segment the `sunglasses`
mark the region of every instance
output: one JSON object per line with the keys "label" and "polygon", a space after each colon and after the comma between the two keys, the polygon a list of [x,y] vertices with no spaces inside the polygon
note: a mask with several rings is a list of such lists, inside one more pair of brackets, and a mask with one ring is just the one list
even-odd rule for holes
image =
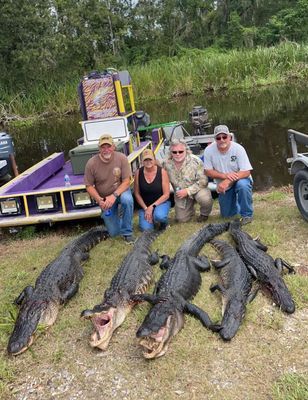
{"label": "sunglasses", "polygon": [[172,154],[183,154],[184,152],[184,150],[179,150],[181,151],[172,151]]}
{"label": "sunglasses", "polygon": [[216,137],[216,141],[219,141],[223,139],[224,140],[225,140],[229,137],[226,135],[222,135],[224,136],[218,136]]}
{"label": "sunglasses", "polygon": [[153,159],[147,158],[143,160],[144,162],[151,161],[155,161]]}

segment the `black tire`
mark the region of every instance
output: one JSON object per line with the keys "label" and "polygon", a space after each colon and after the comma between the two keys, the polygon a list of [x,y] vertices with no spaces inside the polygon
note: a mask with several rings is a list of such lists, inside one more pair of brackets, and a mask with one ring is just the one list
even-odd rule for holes
{"label": "black tire", "polygon": [[293,180],[294,195],[296,202],[298,208],[303,217],[307,222],[308,220],[308,169],[302,169],[295,174],[294,181]]}

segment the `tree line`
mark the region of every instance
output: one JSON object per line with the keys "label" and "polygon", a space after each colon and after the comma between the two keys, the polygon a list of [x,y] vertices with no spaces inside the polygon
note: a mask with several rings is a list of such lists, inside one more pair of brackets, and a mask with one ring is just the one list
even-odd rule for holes
{"label": "tree line", "polygon": [[258,46],[273,46],[285,40],[304,44],[308,39],[308,0],[138,0],[0,0],[1,17],[0,32],[0,84],[3,91],[11,92],[31,88],[34,84],[47,85],[51,81],[62,83],[92,70],[112,66],[120,67],[137,64],[143,64],[151,60],[185,54],[186,49],[202,49],[211,48],[220,50],[254,48]]}

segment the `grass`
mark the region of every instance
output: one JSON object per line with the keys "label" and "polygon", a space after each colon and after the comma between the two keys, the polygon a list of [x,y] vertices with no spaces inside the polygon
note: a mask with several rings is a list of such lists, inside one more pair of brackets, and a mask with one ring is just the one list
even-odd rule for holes
{"label": "grass", "polygon": [[[160,98],[168,99],[180,96],[208,92],[238,89],[250,91],[254,88],[283,83],[287,83],[291,80],[306,84],[308,74],[307,45],[299,45],[291,43],[284,43],[275,47],[265,48],[258,48],[251,50],[236,50],[220,52],[212,49],[201,50],[187,49],[181,55],[171,58],[166,57],[152,61],[144,65],[125,66],[132,75],[137,103]],[[32,117],[39,118],[53,114],[62,115],[80,110],[77,92],[78,79],[73,75],[71,81],[59,82],[53,81],[53,77],[46,77],[44,84],[39,85],[20,93],[2,92],[2,101],[0,105],[0,120],[6,120],[16,116],[15,124],[20,124],[19,117]],[[123,66],[114,66],[122,70]],[[105,65],[101,69],[109,67]]]}
{"label": "grass", "polygon": [[[296,303],[296,312],[292,315],[283,314],[262,292],[249,304],[242,326],[233,340],[228,343],[224,342],[215,334],[203,328],[199,322],[190,316],[186,316],[184,329],[174,338],[166,355],[160,359],[148,361],[143,358],[135,334],[150,306],[145,304],[135,307],[122,326],[116,332],[106,353],[91,349],[87,342],[92,329],[90,323],[79,318],[81,311],[100,302],[103,294],[121,261],[130,249],[119,237],[101,243],[91,250],[90,258],[84,265],[85,274],[78,293],[60,312],[55,325],[45,332],[41,332],[30,349],[19,357],[8,357],[5,351],[10,333],[13,327],[14,309],[11,302],[25,286],[33,283],[42,269],[57,256],[65,244],[88,226],[80,225],[70,229],[57,225],[47,233],[32,232],[12,238],[3,235],[0,244],[1,279],[0,284],[0,399],[44,399],[93,398],[108,399],[112,398],[129,399],[205,399],[244,400],[248,399],[299,400],[307,398],[306,362],[307,350],[305,346],[308,296],[308,274],[307,223],[300,217],[291,191],[282,189],[271,192],[254,194],[255,221],[244,228],[254,237],[258,235],[269,247],[269,253],[275,257],[283,257],[296,267],[297,275],[285,275],[285,280]],[[198,223],[175,224],[171,220],[171,227],[156,240],[151,248],[173,255],[182,242],[200,227]],[[202,285],[193,302],[206,310],[215,322],[221,319],[221,297],[219,293],[212,294],[209,290],[210,285],[218,281],[217,273],[213,270],[202,274]],[[216,260],[218,255],[208,243],[201,252]],[[219,222],[218,205],[216,200],[210,222]],[[152,290],[161,273],[159,269],[155,268]],[[223,237],[230,242],[230,236],[226,232]]]}
{"label": "grass", "polygon": [[308,398],[308,379],[307,375],[302,375],[294,373],[289,373],[291,374],[286,374],[281,377],[275,384],[273,388],[273,396],[274,400],[302,400]]}

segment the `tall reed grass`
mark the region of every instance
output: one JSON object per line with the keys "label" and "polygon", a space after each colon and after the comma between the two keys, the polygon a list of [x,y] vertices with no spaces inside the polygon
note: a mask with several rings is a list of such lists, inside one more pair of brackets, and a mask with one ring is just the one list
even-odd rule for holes
{"label": "tall reed grass", "polygon": [[[290,79],[297,79],[304,82],[308,76],[308,45],[300,45],[292,43],[285,43],[278,46],[269,48],[257,48],[253,50],[234,50],[226,52],[219,52],[213,49],[200,50],[192,49],[185,49],[180,56],[170,58],[164,57],[150,62],[144,65],[138,65],[127,67],[133,78],[136,100],[146,100],[172,97],[207,91],[215,91],[233,89],[248,89],[260,86],[283,83]],[[53,113],[60,114],[77,111],[79,107],[77,92],[78,78],[72,77],[72,81],[66,81],[60,84],[52,82],[51,78],[43,85],[34,86],[29,92],[8,93],[2,90],[0,104],[0,121],[7,115],[29,116]]]}
{"label": "tall reed grass", "polygon": [[143,66],[135,66],[129,69],[134,79],[136,95],[138,99],[166,97],[202,92],[209,90],[217,91],[223,89],[245,89],[284,82],[290,78],[306,79],[308,75],[308,45],[285,43],[278,46],[269,48],[259,48],[252,50],[234,50],[224,53],[212,53],[207,50],[201,51],[186,51],[185,56],[155,60]]}

